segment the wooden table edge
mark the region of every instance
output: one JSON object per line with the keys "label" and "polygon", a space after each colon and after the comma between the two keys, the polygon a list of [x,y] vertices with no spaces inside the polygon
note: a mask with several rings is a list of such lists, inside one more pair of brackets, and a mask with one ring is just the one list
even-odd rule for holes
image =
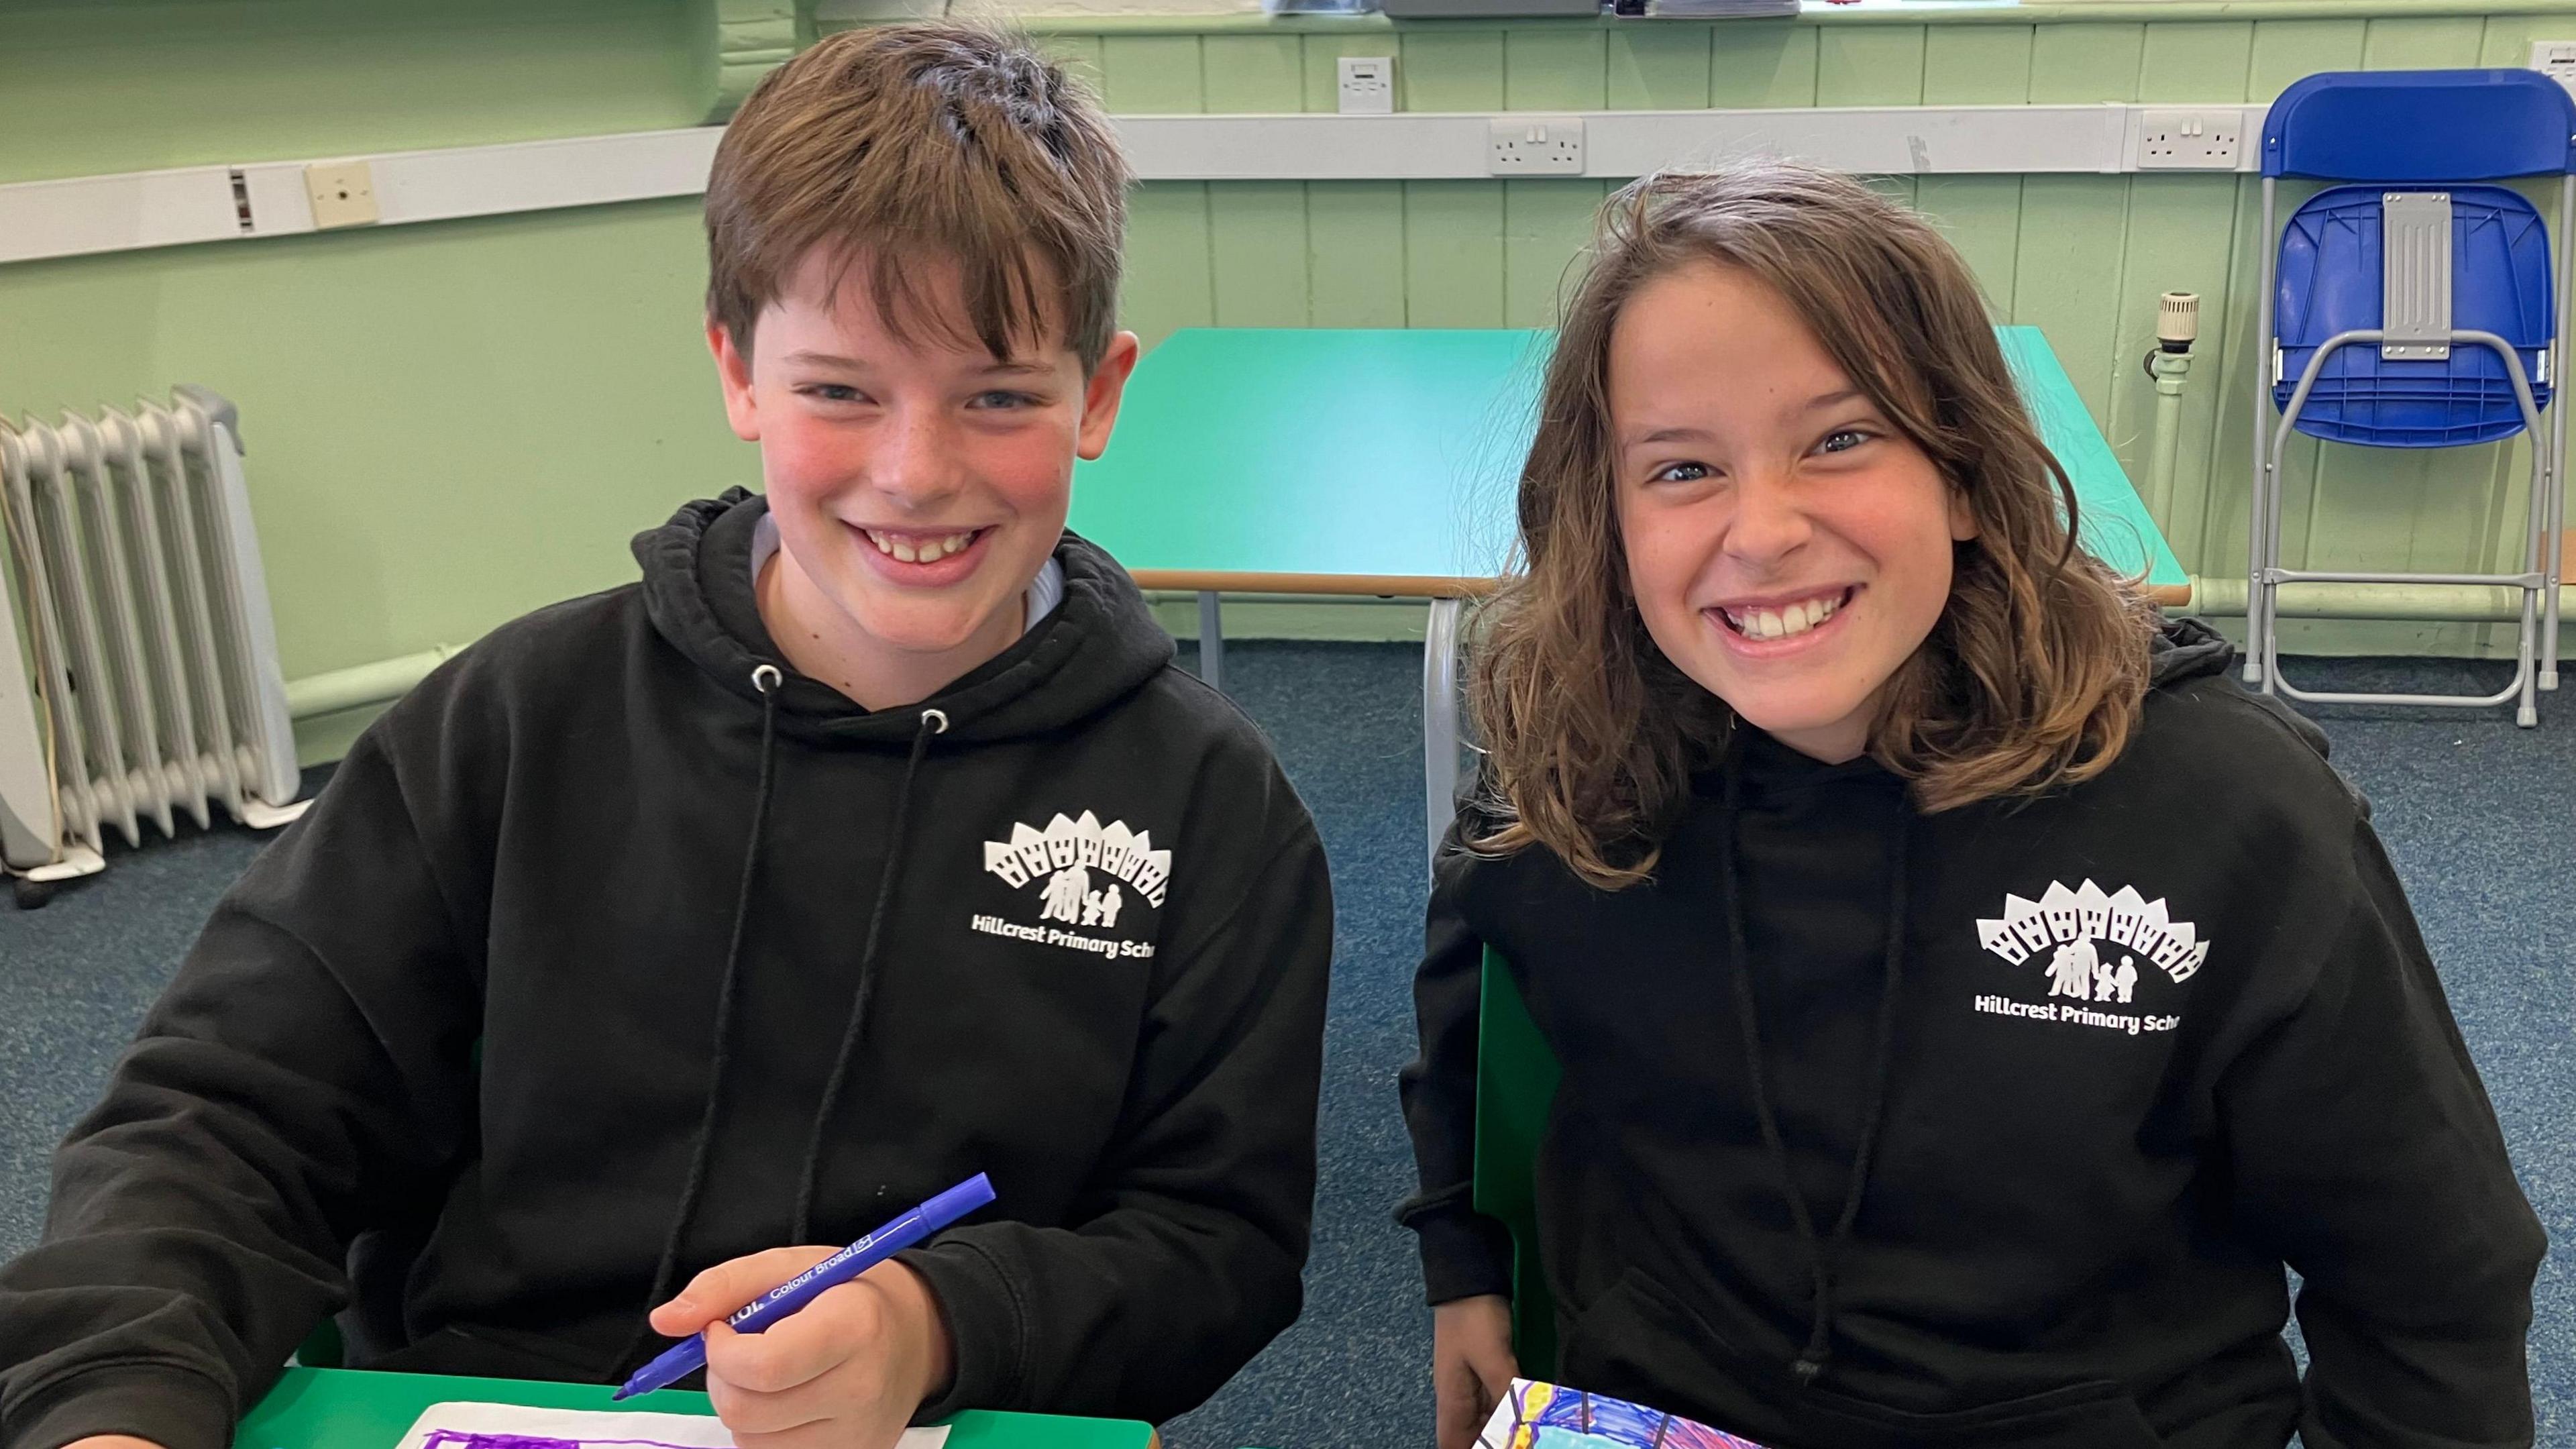
{"label": "wooden table edge", "polygon": [[[1502,580],[1495,578],[1400,575],[1323,574],[1167,569],[1136,569],[1129,572],[1141,589],[1192,592],[1293,594],[1421,599],[1482,597],[1493,592]],[[2191,604],[2192,590],[2188,584],[2146,584],[2141,591],[2149,601],[2169,609]]]}

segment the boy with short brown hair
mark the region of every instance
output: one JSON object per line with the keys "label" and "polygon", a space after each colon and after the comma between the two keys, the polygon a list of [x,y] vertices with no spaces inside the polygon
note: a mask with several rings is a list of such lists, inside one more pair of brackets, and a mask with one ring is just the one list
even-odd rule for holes
{"label": "boy with short brown hair", "polygon": [[[674,1336],[707,1328],[714,1403],[744,1444],[884,1449],[908,1420],[975,1406],[1160,1418],[1195,1406],[1295,1315],[1310,1216],[1322,1004],[1333,921],[1319,842],[1255,729],[1184,672],[1123,570],[1064,528],[1073,460],[1103,450],[1137,343],[1113,324],[1126,173],[1099,109],[1026,44],[952,26],[836,35],[768,77],[727,131],[709,189],[709,336],[735,431],[761,444],[766,493],[701,501],[635,542],[644,580],[509,623],[415,689],[360,740],[314,808],[229,893],[94,1110],[61,1149],[44,1243],[0,1272],[0,1444],[218,1448],[316,1322],[339,1311],[355,1367],[618,1382]],[[753,1337],[726,1331],[723,1316],[898,1210],[981,1170],[1000,1192],[995,1206]]]}

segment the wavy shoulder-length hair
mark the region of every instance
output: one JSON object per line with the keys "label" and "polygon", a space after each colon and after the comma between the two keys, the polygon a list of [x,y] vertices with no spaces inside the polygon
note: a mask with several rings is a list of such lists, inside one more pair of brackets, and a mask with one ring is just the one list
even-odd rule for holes
{"label": "wavy shoulder-length hair", "polygon": [[2074,546],[2075,490],[2027,415],[1973,279],[1956,253],[1921,217],[1848,178],[1802,166],[1765,161],[1708,173],[1650,175],[1613,194],[1600,214],[1587,269],[1567,300],[1517,501],[1522,566],[1479,613],[1469,701],[1488,759],[1470,847],[1487,854],[1543,845],[1589,881],[1612,890],[1649,878],[1665,834],[1687,801],[1691,771],[1709,761],[1734,723],[1724,703],[1675,668],[1650,637],[1631,590],[1618,521],[1608,386],[1609,339],[1621,310],[1645,283],[1697,262],[1746,272],[1784,297],[1843,371],[1967,501],[1978,535],[1956,546],[1953,588],[1935,629],[1890,684],[1869,735],[1868,754],[1907,782],[1917,808],[1930,812],[2082,781],[2105,770],[2132,734],[2145,692],[2153,611],[2135,587]]}

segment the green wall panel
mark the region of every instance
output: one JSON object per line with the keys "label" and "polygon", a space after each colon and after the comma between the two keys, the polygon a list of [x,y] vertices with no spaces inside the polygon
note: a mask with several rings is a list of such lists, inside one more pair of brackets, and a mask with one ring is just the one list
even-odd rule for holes
{"label": "green wall panel", "polygon": [[2478,65],[2486,21],[2476,17],[2409,17],[2370,19],[2364,46],[2364,69],[2464,67]]}
{"label": "green wall panel", "polygon": [[1501,183],[1504,203],[1504,325],[1518,327],[1547,326],[1555,320],[1557,298],[1571,262],[1589,236],[1594,216],[1607,191],[1603,181],[1578,178],[1512,180]]}
{"label": "green wall panel", "polygon": [[1504,90],[1506,108],[1521,110],[1597,110],[1606,106],[1606,33],[1598,29],[1553,29],[1515,31],[1505,37]]}
{"label": "green wall panel", "polygon": [[1308,184],[1308,264],[1312,325],[1332,327],[1399,327],[1407,325],[1405,212],[1401,182],[1316,182]]}
{"label": "green wall panel", "polygon": [[713,12],[690,0],[10,0],[0,4],[0,182],[170,167],[485,143],[691,125],[703,121],[715,99]]}
{"label": "green wall panel", "polygon": [[1504,325],[1504,187],[1480,181],[1434,180],[1403,182],[1407,324],[1418,327],[1495,327]]}
{"label": "green wall panel", "polygon": [[1921,103],[1926,47],[1925,28],[1916,26],[1830,28],[1819,32],[1815,106],[1902,105]]}
{"label": "green wall panel", "polygon": [[1616,30],[1607,36],[1607,108],[1631,110],[1671,110],[1700,108],[1709,105],[1713,40],[1710,32],[1696,27],[1647,27]]}
{"label": "green wall panel", "polygon": [[2024,178],[2016,176],[1949,176],[1919,178],[1914,203],[1934,220],[1975,273],[1992,309],[2000,316],[2010,317],[2020,248],[2020,214]]}
{"label": "green wall panel", "polygon": [[2259,22],[2253,28],[2245,100],[2268,102],[2299,77],[2319,71],[2361,69],[2366,22],[2349,19],[2275,20]]}
{"label": "green wall panel", "polygon": [[1214,325],[1214,309],[1209,186],[1198,182],[1156,182],[1140,185],[1130,196],[1126,275],[1122,288],[1122,322],[1152,342],[1181,327]]}
{"label": "green wall panel", "polygon": [[[1230,110],[1294,112],[1308,108],[1303,44],[1294,36],[1224,35],[1206,37],[1200,62],[1204,76],[1204,93],[1210,107]],[[1319,109],[1333,110],[1336,82],[1334,66],[1328,60],[1321,70],[1326,80]]]}
{"label": "green wall panel", "polygon": [[1493,109],[1504,106],[1505,76],[1505,32],[1499,29],[1444,29],[1400,32],[1399,103],[1406,110],[1449,111]]}
{"label": "green wall panel", "polygon": [[1721,108],[1816,105],[1821,28],[1776,20],[1738,22],[1714,28],[1709,106]]}
{"label": "green wall panel", "polygon": [[1215,325],[1242,327],[1308,326],[1309,322],[1305,182],[1212,183],[1209,189]]}
{"label": "green wall panel", "polygon": [[2250,23],[2206,22],[2154,26],[2146,30],[2141,52],[2139,92],[2142,97],[2181,102],[2239,102],[2245,97],[2254,26]]}
{"label": "green wall panel", "polygon": [[2034,33],[2030,27],[1985,26],[1929,29],[1925,40],[1920,101],[1930,105],[2019,104],[2029,99]]}
{"label": "green wall panel", "polygon": [[2138,81],[2146,28],[2141,24],[2043,25],[2035,30],[2029,99],[2033,103],[2063,104],[2138,99]]}
{"label": "green wall panel", "polygon": [[1192,36],[1105,36],[1100,43],[1101,89],[1103,99],[1110,109],[1121,114],[1200,113],[1209,109],[1203,79],[1200,38]]}

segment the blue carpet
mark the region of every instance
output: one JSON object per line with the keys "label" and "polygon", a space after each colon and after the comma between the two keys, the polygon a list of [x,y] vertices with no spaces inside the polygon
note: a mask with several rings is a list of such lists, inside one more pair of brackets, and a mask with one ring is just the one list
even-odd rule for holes
{"label": "blue carpet", "polygon": [[[1408,1238],[1387,1220],[1411,1173],[1391,1080],[1411,1050],[1409,980],[1418,948],[1424,883],[1417,652],[1408,646],[1256,643],[1229,646],[1228,689],[1269,733],[1318,821],[1334,865],[1339,926],[1324,1085],[1322,1174],[1305,1316],[1205,1408],[1167,1427],[1169,1449],[1311,1449],[1396,1439],[1358,1426],[1395,1424],[1403,1442],[1429,1443],[1428,1327]],[[2501,1118],[2525,1187],[2552,1236],[2530,1348],[2543,1445],[2576,1444],[2576,1081],[2576,914],[2565,905],[2576,866],[2576,691],[2544,698],[2544,726],[2520,732],[2504,714],[2332,707],[2315,710],[2334,740],[2336,762],[2368,792]],[[257,838],[229,827],[117,855],[109,873],[30,915],[0,909],[0,1071],[13,1086],[0,1103],[0,1255],[32,1243],[41,1220],[47,1153],[96,1092],[112,1059],[216,896],[256,850]],[[2465,689],[2499,678],[2491,666],[2435,661],[2296,661],[2294,675],[2311,688]]]}

